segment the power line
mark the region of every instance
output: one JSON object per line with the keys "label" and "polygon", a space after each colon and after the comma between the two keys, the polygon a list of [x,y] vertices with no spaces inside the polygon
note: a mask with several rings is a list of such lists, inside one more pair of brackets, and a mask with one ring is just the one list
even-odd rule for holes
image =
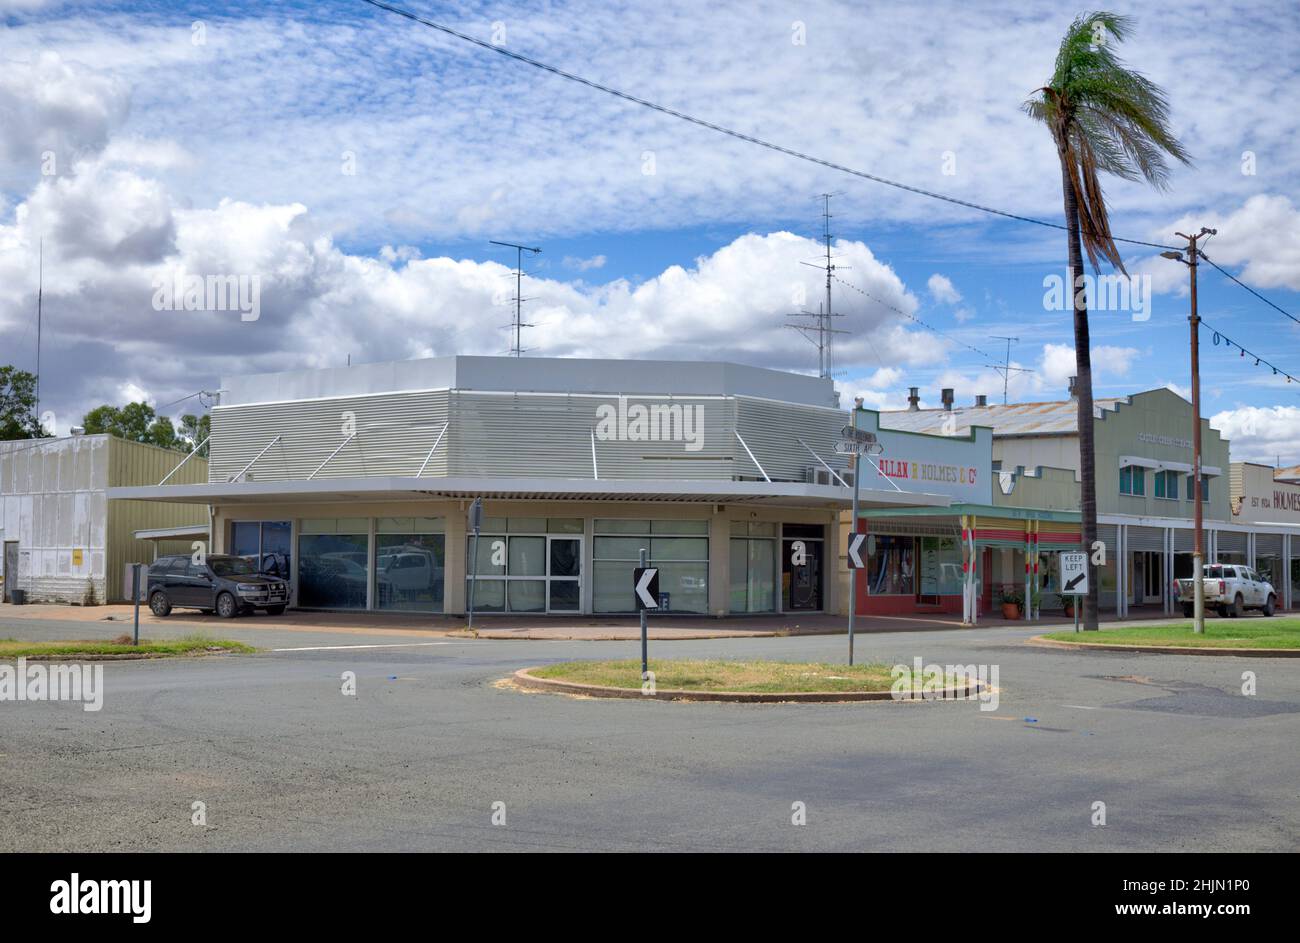
{"label": "power line", "polygon": [[[364,0],[364,2],[445,34],[565,79],[632,103],[693,124],[794,158],[894,188],[993,215],[1068,232],[1068,226],[1019,214],[964,200],[869,173],[764,140],[647,100],[569,72],[460,32],[401,8],[376,0]],[[1173,246],[1113,236],[1113,241],[1162,249],[1178,248]]]}
{"label": "power line", "polygon": [[1222,342],[1226,348],[1235,347],[1242,352],[1239,356],[1243,359],[1249,357],[1255,360],[1254,366],[1266,366],[1272,370],[1274,375],[1286,377],[1288,383],[1295,382],[1300,382],[1300,378],[1296,377],[1259,355],[1251,351],[1240,344],[1232,340],[1220,330],[1207,323],[1204,318],[1200,318],[1200,323],[1213,333],[1212,341],[1216,347]]}
{"label": "power line", "polygon": [[943,337],[980,355],[991,362],[985,365],[993,369],[998,369],[993,357],[980,349],[962,341],[929,324],[921,319],[875,296],[871,293],[834,275],[835,280],[848,287],[858,292],[874,302],[907,318],[919,325]]}
{"label": "power line", "polygon": [[1261,301],[1273,308],[1296,323],[1300,323],[1300,319],[1285,310],[1229,273],[1208,257],[1203,251],[1199,251],[1199,256],[1227,278],[1241,287]]}
{"label": "power line", "polygon": [[[770,142],[616,89],[465,34],[401,8],[376,0],[363,0],[369,4],[460,40],[623,100],[734,138],[807,162],[897,189],[992,215],[1067,232],[1067,225],[1014,213],[890,179]],[[1203,258],[1224,275],[1262,301],[1294,321],[1300,320],[1230,274],[1202,254]],[[1113,235],[1113,242],[1167,250],[1180,247]]]}

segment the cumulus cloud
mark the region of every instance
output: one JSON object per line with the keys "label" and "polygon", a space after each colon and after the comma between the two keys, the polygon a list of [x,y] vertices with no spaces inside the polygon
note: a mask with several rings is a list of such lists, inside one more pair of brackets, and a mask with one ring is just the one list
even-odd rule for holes
{"label": "cumulus cloud", "polygon": [[955,304],[961,301],[962,297],[949,278],[941,274],[935,273],[929,277],[927,284],[928,289],[932,297],[938,302],[944,304]]}
{"label": "cumulus cloud", "polygon": [[[42,181],[0,229],[0,346],[17,350],[34,304],[34,262],[38,238],[44,234],[46,252],[44,395],[67,414],[147,390],[163,402],[215,385],[222,374],[329,365],[461,353],[504,354],[511,290],[508,265],[441,256],[424,259],[414,247],[384,246],[373,256],[344,251],[303,204],[260,204],[228,199],[206,208],[182,207],[161,182],[103,159],[82,162],[71,176]],[[743,235],[687,266],[674,265],[641,282],[616,279],[597,285],[538,277],[529,279],[526,343],[537,355],[730,359],[795,370],[816,370],[816,349],[786,327],[790,312],[820,296],[817,272],[799,263],[817,252],[817,241],[786,232]],[[871,297],[847,292],[840,305],[848,335],[836,337],[835,356],[843,364],[877,357],[899,365],[936,361],[944,345],[919,345],[894,308],[914,312],[919,305],[894,271],[861,242],[841,240],[834,249]],[[236,311],[155,310],[155,289],[185,276],[256,278],[260,293],[260,317],[249,323]],[[901,366],[878,370],[871,382],[880,389],[902,378]]]}
{"label": "cumulus cloud", "polygon": [[129,107],[129,89],[121,79],[95,71],[80,63],[66,60],[57,53],[46,51],[24,60],[0,57],[0,161],[24,165],[32,173],[58,174],[82,157],[99,151],[107,142],[110,134],[123,123]]}
{"label": "cumulus cloud", "polygon": [[583,272],[603,268],[606,263],[606,256],[599,254],[588,258],[584,258],[569,256],[564,257],[562,264],[567,268]]}
{"label": "cumulus cloud", "polygon": [[[1300,211],[1286,196],[1259,194],[1249,198],[1240,208],[1226,215],[1212,211],[1184,215],[1171,227],[1171,231],[1194,232],[1201,226],[1217,229],[1218,233],[1203,243],[1205,254],[1216,262],[1230,268],[1243,267],[1239,275],[1242,280],[1258,288],[1284,288],[1300,292]],[[1166,262],[1174,269],[1187,281],[1183,267]]]}
{"label": "cumulus cloud", "polygon": [[1283,406],[1263,407],[1245,406],[1219,412],[1210,417],[1210,424],[1230,440],[1233,459],[1273,464],[1280,456],[1283,466],[1300,462],[1300,406]]}
{"label": "cumulus cloud", "polygon": [[[1074,346],[1065,344],[1045,344],[1043,348],[1039,368],[1042,378],[1050,387],[1067,390],[1069,378],[1078,374]],[[1133,361],[1141,353],[1135,348],[1104,345],[1092,347],[1091,358],[1094,381],[1103,377],[1124,377],[1128,375]]]}

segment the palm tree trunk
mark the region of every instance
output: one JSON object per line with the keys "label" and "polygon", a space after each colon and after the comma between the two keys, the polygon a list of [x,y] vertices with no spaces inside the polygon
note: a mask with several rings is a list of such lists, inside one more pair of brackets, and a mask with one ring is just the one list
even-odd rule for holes
{"label": "palm tree trunk", "polygon": [[1097,520],[1093,402],[1090,355],[1090,342],[1086,294],[1080,280],[1082,260],[1077,200],[1066,160],[1061,156],[1065,217],[1068,230],[1068,274],[1072,301],[1075,342],[1077,410],[1080,458],[1080,496],[1083,551],[1088,554],[1088,593],[1084,601],[1082,620],[1084,630],[1098,630],[1098,607],[1099,575],[1092,561],[1092,548],[1097,539]]}

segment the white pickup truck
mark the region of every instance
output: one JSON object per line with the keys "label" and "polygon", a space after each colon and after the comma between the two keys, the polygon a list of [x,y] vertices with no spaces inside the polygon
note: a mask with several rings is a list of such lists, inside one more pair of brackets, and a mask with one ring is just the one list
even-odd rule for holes
{"label": "white pickup truck", "polygon": [[[1258,609],[1266,616],[1273,616],[1276,606],[1276,595],[1272,585],[1246,566],[1225,564],[1203,565],[1204,604],[1207,610],[1216,608],[1223,617],[1240,617],[1245,609]],[[1194,615],[1194,582],[1192,578],[1175,579],[1175,589],[1185,617]]]}

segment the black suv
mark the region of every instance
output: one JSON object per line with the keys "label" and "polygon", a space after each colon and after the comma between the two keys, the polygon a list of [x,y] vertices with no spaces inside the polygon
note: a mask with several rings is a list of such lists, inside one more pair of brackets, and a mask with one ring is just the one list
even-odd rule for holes
{"label": "black suv", "polygon": [[281,615],[287,606],[288,584],[282,579],[262,575],[254,562],[243,557],[223,555],[209,555],[204,564],[195,564],[189,555],[159,557],[149,568],[147,596],[149,607],[156,616],[167,616],[174,607],[196,608],[205,613],[215,612],[224,619],[261,608],[271,615]]}

